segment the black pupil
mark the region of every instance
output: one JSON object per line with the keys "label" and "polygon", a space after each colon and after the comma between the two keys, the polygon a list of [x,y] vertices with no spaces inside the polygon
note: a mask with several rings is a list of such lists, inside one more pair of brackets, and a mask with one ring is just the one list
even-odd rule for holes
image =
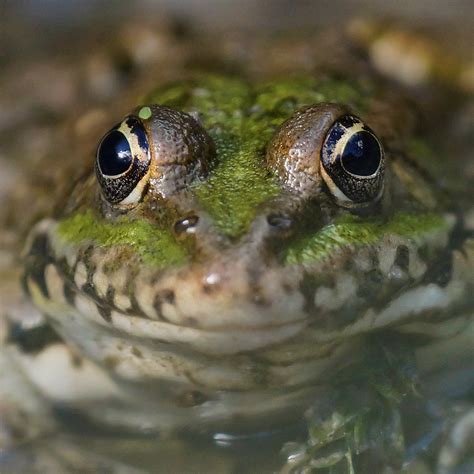
{"label": "black pupil", "polygon": [[343,167],[349,172],[358,176],[369,176],[375,173],[379,166],[381,159],[381,150],[378,142],[372,134],[365,131],[361,131],[352,135],[348,141],[342,153],[341,160]]}
{"label": "black pupil", "polygon": [[97,154],[97,158],[100,169],[103,174],[107,176],[115,176],[123,173],[129,168],[132,162],[132,152],[127,138],[119,130],[112,130],[104,137],[99,147]]}

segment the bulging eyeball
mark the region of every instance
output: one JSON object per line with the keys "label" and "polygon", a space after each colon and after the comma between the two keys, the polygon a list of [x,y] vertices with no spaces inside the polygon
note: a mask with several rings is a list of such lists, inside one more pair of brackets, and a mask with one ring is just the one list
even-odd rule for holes
{"label": "bulging eyeball", "polygon": [[202,178],[206,176],[215,157],[215,148],[211,138],[200,124],[190,115],[184,112],[160,105],[141,106],[136,115],[129,115],[121,122],[110,130],[100,141],[96,155],[96,175],[104,198],[111,204],[119,206],[130,207],[140,202],[147,187],[157,194],[164,198],[186,187],[196,178]]}
{"label": "bulging eyeball", "polygon": [[327,133],[321,149],[321,174],[328,188],[339,204],[348,207],[355,207],[373,202],[379,199],[383,191],[384,177],[384,154],[382,146],[372,130],[359,119],[351,115],[345,115],[336,120]]}
{"label": "bulging eyeball", "polygon": [[342,104],[322,103],[297,110],[287,121],[282,124],[267,148],[266,160],[268,165],[283,185],[303,199],[316,196],[324,191],[324,183],[334,199],[339,206],[348,208],[363,207],[375,202],[382,196],[384,185],[384,154],[382,146],[373,131],[358,118],[351,114]]}
{"label": "bulging eyeball", "polygon": [[150,162],[150,149],[145,129],[141,121],[136,116],[128,116],[120,123],[111,129],[100,141],[96,155],[96,174],[102,190],[103,195],[107,201],[113,204],[133,204],[139,201],[146,183]]}

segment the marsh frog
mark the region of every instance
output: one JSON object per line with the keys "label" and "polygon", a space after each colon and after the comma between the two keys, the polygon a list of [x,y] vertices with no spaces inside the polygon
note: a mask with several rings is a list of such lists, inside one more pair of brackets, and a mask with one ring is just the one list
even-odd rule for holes
{"label": "marsh frog", "polygon": [[[254,42],[250,68],[243,65],[242,52],[221,51],[226,72],[195,72],[185,66],[176,80],[160,80],[159,69],[149,91],[142,90],[138,81],[123,97],[140,97],[127,112],[117,98],[105,120],[89,115],[88,143],[76,143],[77,129],[53,151],[52,166],[65,167],[55,189],[44,190],[52,206],[29,229],[22,254],[22,283],[27,295],[42,314],[32,321],[15,320],[4,324],[3,372],[7,426],[24,423],[12,411],[18,385],[23,387],[24,412],[51,425],[53,413],[71,414],[107,430],[157,434],[192,430],[210,432],[272,430],[297,420],[339,372],[356,369],[369,339],[388,330],[417,338],[420,345],[448,340],[454,360],[466,362],[472,334],[473,257],[472,222],[465,223],[470,194],[463,188],[454,197],[449,189],[454,175],[468,165],[468,156],[453,155],[457,147],[444,147],[428,127],[448,118],[447,100],[440,102],[437,122],[421,83],[416,94],[381,76],[361,54],[337,40],[337,55],[327,64],[308,49],[308,40],[283,45]],[[293,64],[281,66],[274,52],[293,57]],[[462,101],[454,92],[451,108]],[[453,171],[446,163],[458,159]]]}

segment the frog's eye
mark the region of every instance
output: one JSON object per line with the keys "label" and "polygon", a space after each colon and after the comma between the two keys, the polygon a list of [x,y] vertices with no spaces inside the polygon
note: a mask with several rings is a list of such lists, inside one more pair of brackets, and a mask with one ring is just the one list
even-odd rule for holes
{"label": "frog's eye", "polygon": [[128,207],[138,203],[142,198],[146,189],[152,190],[154,194],[164,198],[187,187],[196,178],[202,179],[206,176],[215,158],[215,149],[213,141],[198,121],[189,114],[169,107],[154,104],[140,107],[135,114],[127,117],[103,137],[98,147],[96,158],[96,173],[104,198],[111,204]]}
{"label": "frog's eye", "polygon": [[267,148],[267,164],[285,187],[304,198],[318,196],[324,183],[339,206],[352,208],[362,207],[377,201],[382,195],[384,183],[384,155],[382,147],[374,132],[359,119],[349,113],[343,105],[330,103],[323,103],[300,109],[281,126]]}
{"label": "frog's eye", "polygon": [[321,149],[321,174],[328,188],[340,205],[347,207],[353,207],[373,202],[379,198],[383,190],[384,164],[384,155],[382,147],[374,132],[359,119],[351,115],[344,115],[335,121],[327,133]]}
{"label": "frog's eye", "polygon": [[134,204],[140,200],[147,181],[147,176],[150,163],[150,149],[145,129],[141,121],[136,116],[128,116],[119,124],[110,130],[101,140],[98,147],[96,157],[96,174],[102,190],[103,195],[107,201],[113,204]]}

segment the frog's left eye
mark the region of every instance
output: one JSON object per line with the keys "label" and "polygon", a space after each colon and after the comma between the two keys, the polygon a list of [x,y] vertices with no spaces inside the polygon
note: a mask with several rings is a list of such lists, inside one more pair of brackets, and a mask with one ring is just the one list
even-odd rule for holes
{"label": "frog's left eye", "polygon": [[345,207],[353,207],[376,201],[380,196],[383,190],[384,166],[384,155],[382,146],[372,130],[359,119],[351,115],[344,115],[335,121],[327,133],[321,148],[321,175],[328,188],[338,202]]}
{"label": "frog's left eye", "polygon": [[375,202],[382,196],[384,185],[384,153],[381,144],[372,130],[358,118],[351,114],[345,106],[333,103],[321,103],[316,105],[305,107],[297,111],[285,122],[280,127],[267,148],[267,164],[284,186],[304,199],[320,195],[322,189],[327,188],[338,205],[347,208],[364,207]]}
{"label": "frog's left eye", "polygon": [[119,124],[110,130],[101,140],[98,147],[96,157],[96,174],[104,196],[107,201],[113,204],[134,204],[140,200],[147,181],[147,175],[150,163],[150,151],[147,136],[142,122],[136,116],[128,116]]}

